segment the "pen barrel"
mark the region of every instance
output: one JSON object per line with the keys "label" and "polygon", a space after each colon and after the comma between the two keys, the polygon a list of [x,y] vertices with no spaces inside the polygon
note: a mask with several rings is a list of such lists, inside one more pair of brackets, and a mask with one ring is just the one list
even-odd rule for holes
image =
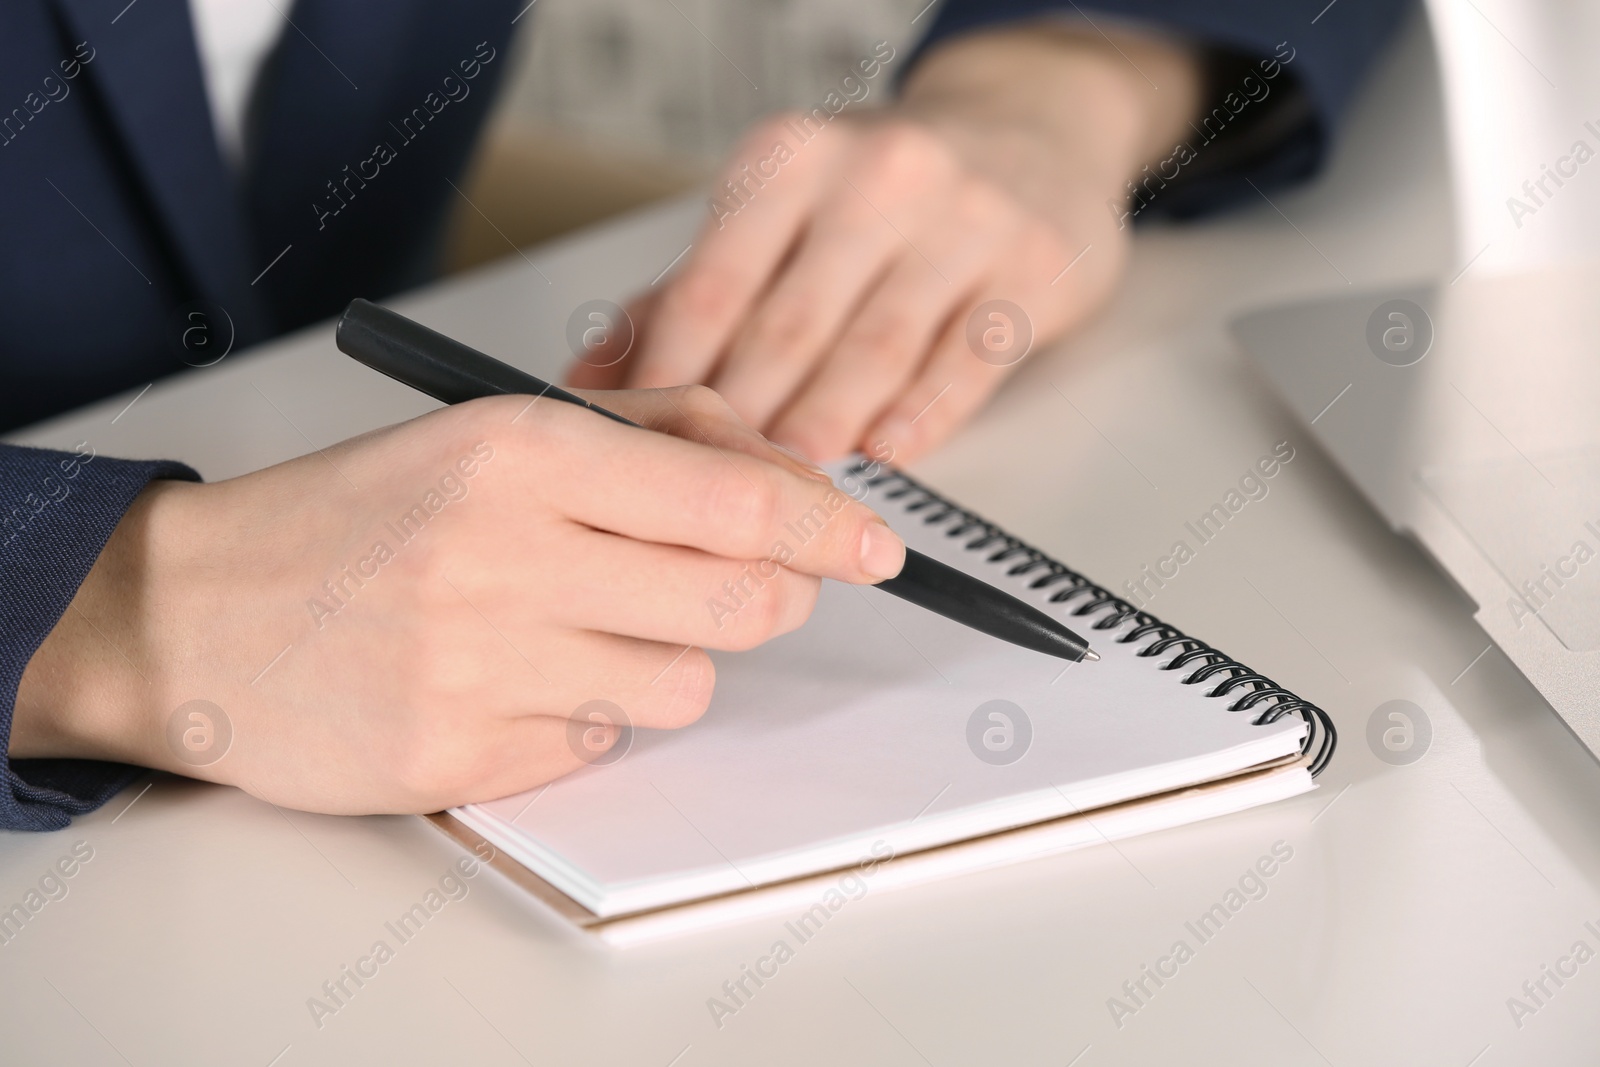
{"label": "pen barrel", "polygon": [[878,588],[968,627],[1031,650],[1077,662],[1085,658],[1089,644],[1059,620],[976,577],[913,550],[908,550],[901,574],[879,584]]}
{"label": "pen barrel", "polygon": [[581,406],[626,425],[638,425],[625,418],[381,306],[359,298],[351,301],[337,323],[335,341],[341,351],[376,371],[450,405],[493,395],[513,394],[545,397]]}
{"label": "pen barrel", "polygon": [[337,323],[335,341],[340,350],[373,369],[450,405],[490,395],[540,392],[545,384],[528,374],[394,312],[365,300],[353,300]]}

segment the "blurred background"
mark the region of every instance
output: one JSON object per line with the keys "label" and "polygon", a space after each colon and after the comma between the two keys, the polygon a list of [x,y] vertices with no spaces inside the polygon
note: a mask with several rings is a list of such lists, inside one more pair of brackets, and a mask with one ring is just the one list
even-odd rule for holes
{"label": "blurred background", "polygon": [[603,146],[618,146],[715,163],[750,121],[775,109],[815,104],[880,41],[889,41],[900,54],[933,19],[932,10],[913,21],[929,0],[539,0],[517,25],[526,27],[505,107],[517,119],[573,130]]}
{"label": "blurred background", "polygon": [[536,0],[517,24],[521,31],[496,118],[467,187],[476,209],[462,204],[448,256],[452,268],[471,266],[652,200],[686,191],[708,176],[753,119],[786,108],[815,106],[882,40],[894,46],[897,54],[856,110],[881,102],[914,43],[932,22],[937,1],[921,0]]}

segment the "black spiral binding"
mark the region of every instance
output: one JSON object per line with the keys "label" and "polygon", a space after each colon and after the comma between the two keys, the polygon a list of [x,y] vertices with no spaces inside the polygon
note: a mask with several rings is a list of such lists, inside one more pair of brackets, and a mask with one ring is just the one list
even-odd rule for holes
{"label": "black spiral binding", "polygon": [[1138,624],[1116,639],[1120,644],[1156,638],[1136,654],[1151,658],[1178,648],[1179,652],[1159,669],[1176,670],[1198,664],[1180,683],[1193,686],[1223,676],[1205,696],[1224,697],[1245,690],[1225,708],[1230,712],[1256,711],[1252,725],[1267,725],[1291,714],[1299,714],[1308,726],[1301,748],[1303,756],[1316,750],[1309,769],[1313,777],[1320,774],[1331,759],[1338,739],[1328,713],[1203,642],[1185,634],[1133,605],[971,512],[959,507],[900,471],[863,460],[847,474],[874,489],[885,486],[883,496],[898,501],[912,497],[902,508],[911,513],[932,509],[922,520],[927,526],[958,519],[945,533],[952,538],[973,535],[964,548],[970,552],[993,548],[986,560],[991,564],[1017,560],[1005,572],[1012,578],[1043,568],[1047,572],[1031,580],[1028,588],[1041,589],[1064,582],[1070,584],[1049,597],[1051,603],[1065,603],[1083,595],[1089,598],[1073,610],[1073,616],[1086,616],[1113,608],[1091,625],[1094,630],[1116,629],[1132,617]]}

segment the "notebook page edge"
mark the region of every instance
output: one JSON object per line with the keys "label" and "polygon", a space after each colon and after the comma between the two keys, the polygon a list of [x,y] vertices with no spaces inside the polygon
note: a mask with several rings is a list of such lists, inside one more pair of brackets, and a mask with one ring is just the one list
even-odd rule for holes
{"label": "notebook page edge", "polygon": [[1037,790],[946,813],[924,822],[914,833],[906,832],[919,821],[875,827],[850,836],[745,860],[736,868],[721,864],[688,870],[664,877],[609,885],[479,805],[469,805],[450,812],[596,915],[609,917],[683,904],[711,896],[772,885],[856,862],[881,840],[898,855],[911,855],[970,839],[1023,828],[1075,815],[1087,815],[1112,806],[1242,774],[1296,752],[1305,727],[1295,730],[1286,723],[1285,727],[1239,746],[1171,763],[1074,785],[1069,795],[1057,790]]}

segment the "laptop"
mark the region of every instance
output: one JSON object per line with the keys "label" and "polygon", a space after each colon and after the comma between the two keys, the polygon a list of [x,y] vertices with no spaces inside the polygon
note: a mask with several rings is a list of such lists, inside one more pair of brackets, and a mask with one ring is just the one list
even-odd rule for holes
{"label": "laptop", "polygon": [[1395,530],[1414,538],[1475,604],[1475,620],[1551,704],[1590,752],[1600,759],[1600,268],[1599,264],[1548,268],[1538,273],[1441,283],[1281,306],[1246,314],[1232,323],[1232,331],[1250,359],[1315,439]]}

